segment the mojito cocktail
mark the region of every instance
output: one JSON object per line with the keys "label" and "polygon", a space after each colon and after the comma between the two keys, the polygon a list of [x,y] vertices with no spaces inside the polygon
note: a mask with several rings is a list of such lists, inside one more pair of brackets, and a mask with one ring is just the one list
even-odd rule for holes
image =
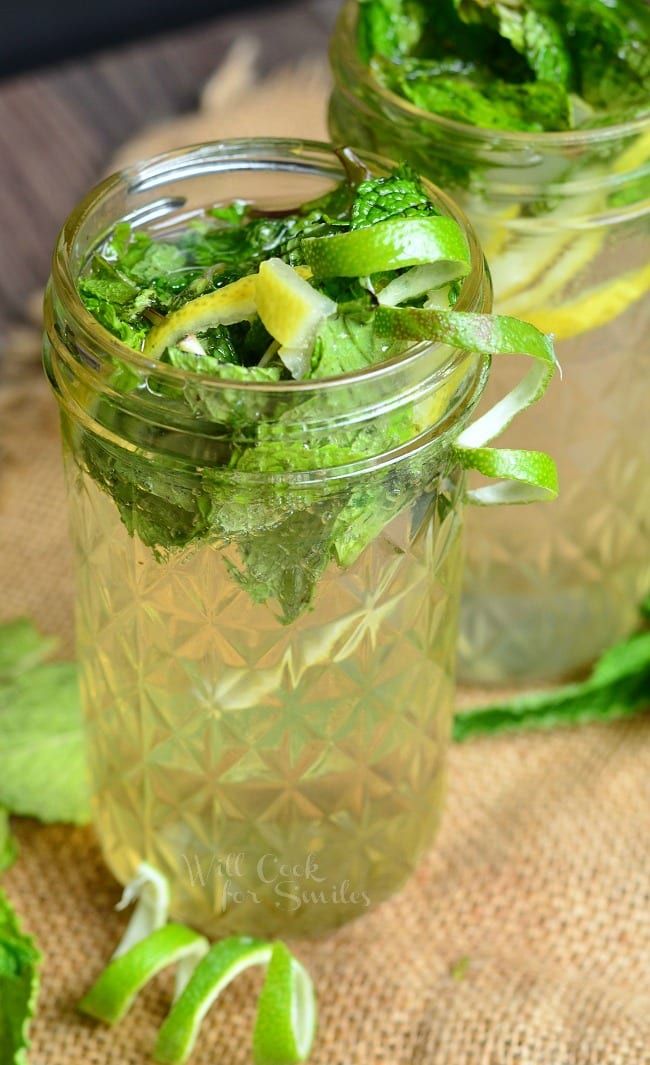
{"label": "mojito cocktail", "polygon": [[[650,487],[648,472],[650,408],[648,219],[650,215],[650,12],[643,0],[566,0],[524,0],[510,4],[443,1],[437,4],[347,0],[330,47],[336,87],[329,106],[332,137],[410,161],[417,170],[452,190],[476,227],[491,270],[496,311],[522,316],[554,336],[563,373],[540,406],[527,412],[503,440],[551,450],[557,458],[562,491],[552,506],[469,515],[460,644],[462,677],[482,682],[555,678],[583,669],[602,649],[636,627],[637,606],[650,587]],[[487,396],[508,386],[511,371],[503,361],[491,378]]]}
{"label": "mojito cocktail", "polygon": [[45,364],[61,407],[77,577],[77,631],[96,827],[107,862],[120,881],[128,882],[144,860],[168,878],[173,916],[212,933],[310,934],[334,928],[391,895],[409,876],[440,820],[453,695],[456,624],[460,589],[463,470],[473,452],[456,444],[484,388],[491,350],[533,348],[552,372],[549,342],[532,327],[492,320],[482,255],[472,232],[450,200],[408,170],[315,143],[231,141],[170,154],[110,178],[91,193],[67,222],[57,248],[46,306]]}

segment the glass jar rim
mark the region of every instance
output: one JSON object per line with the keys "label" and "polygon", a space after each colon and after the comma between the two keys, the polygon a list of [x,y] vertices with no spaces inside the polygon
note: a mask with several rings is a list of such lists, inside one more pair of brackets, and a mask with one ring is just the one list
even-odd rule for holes
{"label": "glass jar rim", "polygon": [[640,133],[650,126],[650,107],[633,118],[609,125],[560,131],[522,131],[485,127],[457,121],[424,109],[390,90],[373,76],[369,66],[362,62],[357,50],[356,17],[358,10],[358,0],[344,0],[329,46],[330,64],[334,70],[336,61],[335,51],[342,50],[347,70],[352,71],[356,80],[369,90],[384,98],[395,108],[402,111],[413,119],[427,121],[450,134],[463,137],[478,144],[497,141],[501,147],[552,149],[567,149],[587,147],[618,140]]}
{"label": "glass jar rim", "polygon": [[[121,186],[130,191],[143,192],[174,180],[236,170],[282,170],[309,173],[325,172],[324,159],[328,159],[330,175],[345,174],[339,151],[330,143],[299,138],[250,137],[207,142],[168,151],[141,161],[110,175],[88,192],[66,219],[55,246],[52,264],[52,284],[55,296],[65,304],[66,321],[72,326],[77,347],[92,359],[104,355],[104,362],[112,357],[136,373],[155,373],[157,379],[177,383],[190,382],[219,391],[235,390],[250,394],[290,394],[348,388],[353,384],[379,380],[416,362],[438,344],[416,343],[403,353],[357,371],[328,378],[265,382],[221,379],[163,364],[132,348],[102,326],[86,308],[79,294],[72,266],[72,252],[83,225]],[[434,202],[459,223],[469,244],[472,268],[462,285],[456,310],[473,309],[488,278],[482,251],[473,227],[461,209],[442,189],[423,177],[423,182]],[[180,195],[176,200],[166,197],[126,216],[123,220],[151,221],[185,202]],[[387,174],[392,161],[370,152],[354,149],[360,160],[381,174]],[[339,161],[336,170],[332,169],[333,160]],[[449,370],[447,360],[440,369]],[[86,369],[93,369],[85,358]]]}

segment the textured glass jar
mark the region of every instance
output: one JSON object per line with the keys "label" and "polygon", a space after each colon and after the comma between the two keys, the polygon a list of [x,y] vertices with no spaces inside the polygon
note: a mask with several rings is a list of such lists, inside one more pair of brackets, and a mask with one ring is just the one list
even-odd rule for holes
{"label": "textured glass jar", "polygon": [[[331,138],[410,162],[421,173],[450,190],[475,225],[491,268],[497,312],[516,314],[555,334],[558,358],[564,372],[538,406],[526,412],[502,438],[503,446],[516,446],[522,434],[527,446],[550,451],[558,463],[561,495],[553,504],[467,515],[467,557],[460,631],[460,678],[485,683],[559,678],[585,668],[604,647],[627,634],[638,622],[638,605],[650,588],[650,238],[650,115],[615,127],[559,133],[511,133],[480,129],[433,116],[386,90],[359,59],[356,48],[357,2],[346,0],[329,49],[335,84],[330,104]],[[508,387],[510,367],[500,359],[485,396]]]}
{"label": "textured glass jar", "polygon": [[[82,307],[74,280],[115,223],[124,218],[155,235],[177,230],[198,210],[239,196],[264,209],[292,208],[318,195],[343,176],[341,159],[324,144],[270,141],[229,141],[173,153],[116,175],[91,192],[70,217],[59,238],[46,305],[45,365],[61,409],[77,582],[77,631],[95,824],[108,865],[124,884],[144,859],[171,880],[172,915],[210,933],[310,934],[324,932],[367,910],[403,885],[437,828],[443,800],[445,755],[451,720],[461,564],[461,477],[449,447],[475,406],[486,380],[485,360],[460,351],[422,345],[383,365],[333,380],[262,384],[223,382],[152,363],[105,332]],[[250,441],[251,426],[260,438],[302,451],[298,468],[288,458],[266,475],[228,468],[230,446]],[[451,202],[433,188],[429,192],[442,211],[458,218],[470,242],[474,266],[460,297],[465,310],[489,311],[490,291],[477,241]],[[287,596],[305,600],[291,618],[276,598],[255,602],[245,578],[270,555],[283,567]],[[322,468],[304,457],[344,430],[357,435],[360,452],[354,462]],[[189,404],[169,398],[180,382],[189,396],[199,388],[214,419],[192,417]],[[163,513],[168,523],[168,550],[147,547]],[[414,412],[416,429],[405,443],[390,427]],[[222,409],[237,410],[237,429],[218,424]],[[366,157],[375,173],[386,173],[380,161]],[[130,390],[116,386],[116,366]],[[376,454],[377,426],[386,445]]]}

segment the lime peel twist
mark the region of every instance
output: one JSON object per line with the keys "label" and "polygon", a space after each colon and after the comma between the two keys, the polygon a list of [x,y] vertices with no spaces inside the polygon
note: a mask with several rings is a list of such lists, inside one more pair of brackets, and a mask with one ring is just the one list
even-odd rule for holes
{"label": "lime peel twist", "polygon": [[453,451],[459,463],[464,469],[473,469],[485,476],[507,478],[494,484],[466,491],[465,502],[482,505],[493,505],[505,503],[523,503],[552,499],[558,495],[557,470],[552,459],[544,453],[524,450],[488,448],[484,446],[502,432],[519,413],[541,398],[558,366],[551,339],[532,325],[507,316],[409,308],[378,308],[375,313],[375,328],[378,335],[401,340],[437,341],[483,355],[527,355],[536,361],[516,387],[458,435]]}
{"label": "lime peel twist", "polygon": [[124,953],[111,961],[79,1005],[81,1011],[109,1024],[114,1024],[126,1014],[139,991],[158,973],[167,967],[185,960],[193,966],[209,950],[209,944],[205,938],[183,925],[169,924],[151,933]]}
{"label": "lime peel twist", "polygon": [[471,258],[469,246],[457,222],[446,216],[388,219],[367,227],[333,235],[305,238],[301,244],[301,254],[316,278],[337,277],[359,277],[401,268],[445,261],[453,263],[455,278],[466,276],[471,269]]}
{"label": "lime peel twist", "polygon": [[316,999],[312,982],[307,971],[281,941],[271,943],[245,936],[233,936],[211,946],[206,938],[186,926],[174,923],[153,927],[167,920],[169,889],[166,879],[148,863],[142,863],[132,881],[126,886],[119,909],[138,898],[138,905],[124,936],[108,965],[79,1004],[80,1011],[110,1025],[119,1021],[129,1010],[139,992],[155,975],[171,965],[176,965],[176,983],[173,1006],[159,1031],[153,1058],[162,1065],[182,1065],[192,1052],[204,1017],[222,990],[244,970],[256,965],[266,966],[267,972],[258,1003],[253,1039],[253,1054],[256,1065],[296,1065],[306,1060],[311,1050],[317,1023]]}
{"label": "lime peel twist", "polygon": [[183,1065],[192,1051],[203,1019],[220,992],[237,976],[246,969],[256,965],[268,966],[267,974],[259,999],[253,1039],[253,1054],[256,1065],[291,1065],[307,1060],[312,1045],[316,1026],[316,1005],[312,982],[306,970],[281,941],[272,944],[240,935],[224,940],[214,945],[196,968],[190,980],[160,1029],[153,1058],[162,1065]]}
{"label": "lime peel twist", "polygon": [[137,904],[123,936],[114,953],[113,958],[119,957],[152,932],[164,927],[167,921],[169,906],[169,886],[166,878],[148,863],[142,862],[137,868],[135,877],[126,885],[116,909],[121,911],[137,899]]}

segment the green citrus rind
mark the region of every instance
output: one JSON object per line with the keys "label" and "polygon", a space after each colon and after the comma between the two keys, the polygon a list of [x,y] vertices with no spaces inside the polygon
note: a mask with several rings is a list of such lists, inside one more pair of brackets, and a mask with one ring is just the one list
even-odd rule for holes
{"label": "green citrus rind", "polygon": [[389,219],[372,226],[330,236],[305,238],[300,244],[301,254],[316,278],[337,277],[360,277],[401,268],[426,264],[445,260],[458,264],[454,275],[459,278],[468,274],[471,266],[470,249],[456,220],[441,215],[422,218]]}
{"label": "green citrus rind", "polygon": [[109,1024],[114,1024],[126,1014],[139,991],[161,970],[190,956],[199,954],[208,949],[207,940],[187,927],[175,924],[168,924],[164,928],[157,930],[111,961],[79,1005],[80,1011]]}
{"label": "green citrus rind", "polygon": [[316,1029],[317,1017],[316,1001],[312,982],[306,970],[282,942],[275,942],[264,985],[259,998],[253,1040],[253,1054],[255,1065],[296,1065],[306,1060],[311,1050]]}
{"label": "green citrus rind", "polygon": [[468,490],[465,494],[465,502],[476,505],[522,504],[537,501],[548,501],[556,498],[559,490],[557,469],[552,459],[544,452],[510,449],[484,448],[467,448],[456,445],[454,452],[460,464],[464,469],[477,471],[484,476],[497,479],[495,483]]}
{"label": "green citrus rind", "polygon": [[213,945],[196,967],[184,989],[174,1004],[159,1031],[154,1051],[154,1060],[164,1065],[180,1065],[187,1060],[195,1044],[203,1019],[220,992],[241,972],[253,965],[268,964],[271,956],[271,947],[268,943],[248,937],[239,936],[225,939]]}

